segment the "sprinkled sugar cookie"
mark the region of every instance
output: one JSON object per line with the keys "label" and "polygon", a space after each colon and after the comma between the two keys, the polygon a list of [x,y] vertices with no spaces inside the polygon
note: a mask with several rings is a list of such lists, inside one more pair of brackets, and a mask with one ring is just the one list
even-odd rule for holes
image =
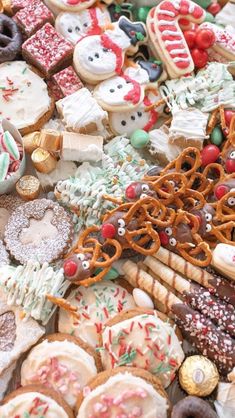
{"label": "sprinkled sugar cookie", "polygon": [[15,196],[11,195],[2,195],[0,199],[0,239],[3,239],[6,225],[10,216],[16,208],[18,208],[23,202],[21,199]]}
{"label": "sprinkled sugar cookie", "polygon": [[96,376],[98,371],[101,370],[101,363],[98,354],[90,346],[79,339],[66,334],[53,334],[48,336],[40,343],[32,349],[24,362],[21,369],[21,383],[23,387],[29,384],[41,384],[58,392],[71,407],[75,406],[76,399],[89,380]]}
{"label": "sprinkled sugar cookie", "polygon": [[7,252],[4,244],[2,240],[0,238],[0,267],[4,265],[8,265],[10,263],[9,256]]}
{"label": "sprinkled sugar cookie", "polygon": [[88,384],[86,397],[79,396],[77,404],[78,413],[76,418],[87,418],[88,416],[94,418],[108,417],[149,418],[167,418],[168,414],[169,403],[167,395],[162,386],[159,380],[148,372],[143,369],[122,367],[115,370],[100,373]]}
{"label": "sprinkled sugar cookie", "polygon": [[77,311],[80,315],[80,319],[75,319],[64,310],[60,310],[59,314],[58,327],[59,332],[71,334],[82,339],[94,347],[98,344],[99,334],[102,332],[104,324],[118,313],[126,309],[130,309],[135,307],[135,303],[133,298],[124,288],[109,281],[101,282],[87,288],[81,286],[71,292],[67,300],[73,305],[77,307]]}
{"label": "sprinkled sugar cookie", "polygon": [[167,317],[152,310],[146,310],[139,308],[130,311],[126,311],[118,315],[106,323],[105,328],[100,338],[102,342],[100,349],[101,356],[104,369],[109,370],[119,366],[132,366],[142,368],[157,376],[165,387],[169,386],[173,379],[184,358],[184,354],[177,336],[169,322],[164,322]]}
{"label": "sprinkled sugar cookie", "polygon": [[53,102],[48,93],[46,84],[41,77],[34,72],[30,66],[23,61],[15,61],[13,62],[7,62],[0,65],[0,84],[2,88],[0,90],[0,111],[1,119],[7,119],[23,134],[24,134],[38,130],[51,116],[54,107]]}
{"label": "sprinkled sugar cookie", "polygon": [[50,262],[60,257],[66,250],[72,238],[72,227],[70,219],[68,215],[62,207],[50,200],[44,199],[29,202],[17,208],[9,219],[5,232],[5,242],[12,256],[23,264],[27,262],[30,258],[35,259],[41,263],[46,262]]}

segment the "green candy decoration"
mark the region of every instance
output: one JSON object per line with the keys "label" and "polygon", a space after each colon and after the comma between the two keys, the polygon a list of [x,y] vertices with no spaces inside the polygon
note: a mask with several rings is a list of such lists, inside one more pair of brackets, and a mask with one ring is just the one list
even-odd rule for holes
{"label": "green candy decoration", "polygon": [[[116,269],[112,267],[104,277],[104,280],[114,280],[120,276],[120,275]],[[95,275],[99,274],[102,270],[103,269],[99,268],[95,271]]]}
{"label": "green candy decoration", "polygon": [[139,129],[138,129],[132,133],[130,140],[131,144],[134,148],[140,149],[138,148],[143,148],[148,144],[149,140],[149,134],[143,130]]}
{"label": "green candy decoration", "polygon": [[218,126],[216,126],[213,130],[210,136],[211,143],[215,145],[220,146],[222,144],[223,140],[223,134],[221,128]]}
{"label": "green candy decoration", "polygon": [[206,22],[215,23],[215,17],[210,13],[206,11],[206,16],[204,21]]}
{"label": "green candy decoration", "polygon": [[10,157],[8,153],[4,152],[1,154],[0,155],[0,181],[4,181],[7,175],[9,167],[10,161]]}
{"label": "green candy decoration", "polygon": [[204,9],[207,9],[210,5],[212,2],[212,0],[194,0],[195,4],[196,3]]}
{"label": "green candy decoration", "polygon": [[151,9],[151,7],[145,6],[146,7],[141,7],[137,9],[136,13],[136,17],[138,21],[140,21],[144,23],[146,23],[147,16],[148,14]]}

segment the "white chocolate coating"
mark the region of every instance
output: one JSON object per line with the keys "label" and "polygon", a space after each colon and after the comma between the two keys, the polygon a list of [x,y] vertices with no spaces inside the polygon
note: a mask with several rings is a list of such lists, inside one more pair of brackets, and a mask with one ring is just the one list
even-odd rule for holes
{"label": "white chocolate coating", "polygon": [[213,266],[224,275],[226,275],[229,279],[234,280],[235,280],[235,248],[234,246],[222,243],[218,243],[216,247],[213,252],[212,263]]}

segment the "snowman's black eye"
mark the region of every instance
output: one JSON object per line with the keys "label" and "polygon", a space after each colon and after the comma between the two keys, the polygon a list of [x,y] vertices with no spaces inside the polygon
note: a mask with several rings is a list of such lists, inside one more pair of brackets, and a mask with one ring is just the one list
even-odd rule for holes
{"label": "snowman's black eye", "polygon": [[68,32],[71,33],[73,32],[72,28],[68,28]]}
{"label": "snowman's black eye", "polygon": [[124,86],[120,84],[116,86],[118,87],[116,88],[120,89]]}
{"label": "snowman's black eye", "polygon": [[138,116],[141,117],[142,116],[142,112],[137,112]]}
{"label": "snowman's black eye", "polygon": [[126,125],[126,121],[124,120],[121,121],[122,126],[125,126]]}
{"label": "snowman's black eye", "polygon": [[75,29],[78,33],[80,30],[81,29],[77,26],[76,25]]}
{"label": "snowman's black eye", "polygon": [[89,61],[93,61],[93,59],[90,55],[88,58]]}
{"label": "snowman's black eye", "polygon": [[86,27],[89,25],[86,23],[84,23],[83,26]]}
{"label": "snowman's black eye", "polygon": [[132,82],[128,80],[127,79],[126,84],[130,84]]}
{"label": "snowman's black eye", "polygon": [[135,116],[131,116],[131,120],[135,121],[133,120],[135,120]]}
{"label": "snowman's black eye", "polygon": [[99,58],[99,54],[97,53],[95,53],[95,57],[98,58]]}
{"label": "snowman's black eye", "polygon": [[107,48],[103,48],[103,52],[108,52],[108,49]]}
{"label": "snowman's black eye", "polygon": [[113,89],[108,90],[111,92],[109,93],[114,93],[116,91]]}

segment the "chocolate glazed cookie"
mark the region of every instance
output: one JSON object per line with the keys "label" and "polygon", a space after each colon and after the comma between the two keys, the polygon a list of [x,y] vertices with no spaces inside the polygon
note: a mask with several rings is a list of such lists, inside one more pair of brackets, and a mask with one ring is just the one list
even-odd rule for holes
{"label": "chocolate glazed cookie", "polygon": [[192,396],[188,396],[177,403],[173,408],[171,418],[218,418],[217,414],[216,414],[207,402],[197,397]]}
{"label": "chocolate glazed cookie", "polygon": [[9,17],[4,14],[0,14],[0,63],[13,60],[17,54],[20,50],[22,42],[22,37],[19,29],[15,22]]}

